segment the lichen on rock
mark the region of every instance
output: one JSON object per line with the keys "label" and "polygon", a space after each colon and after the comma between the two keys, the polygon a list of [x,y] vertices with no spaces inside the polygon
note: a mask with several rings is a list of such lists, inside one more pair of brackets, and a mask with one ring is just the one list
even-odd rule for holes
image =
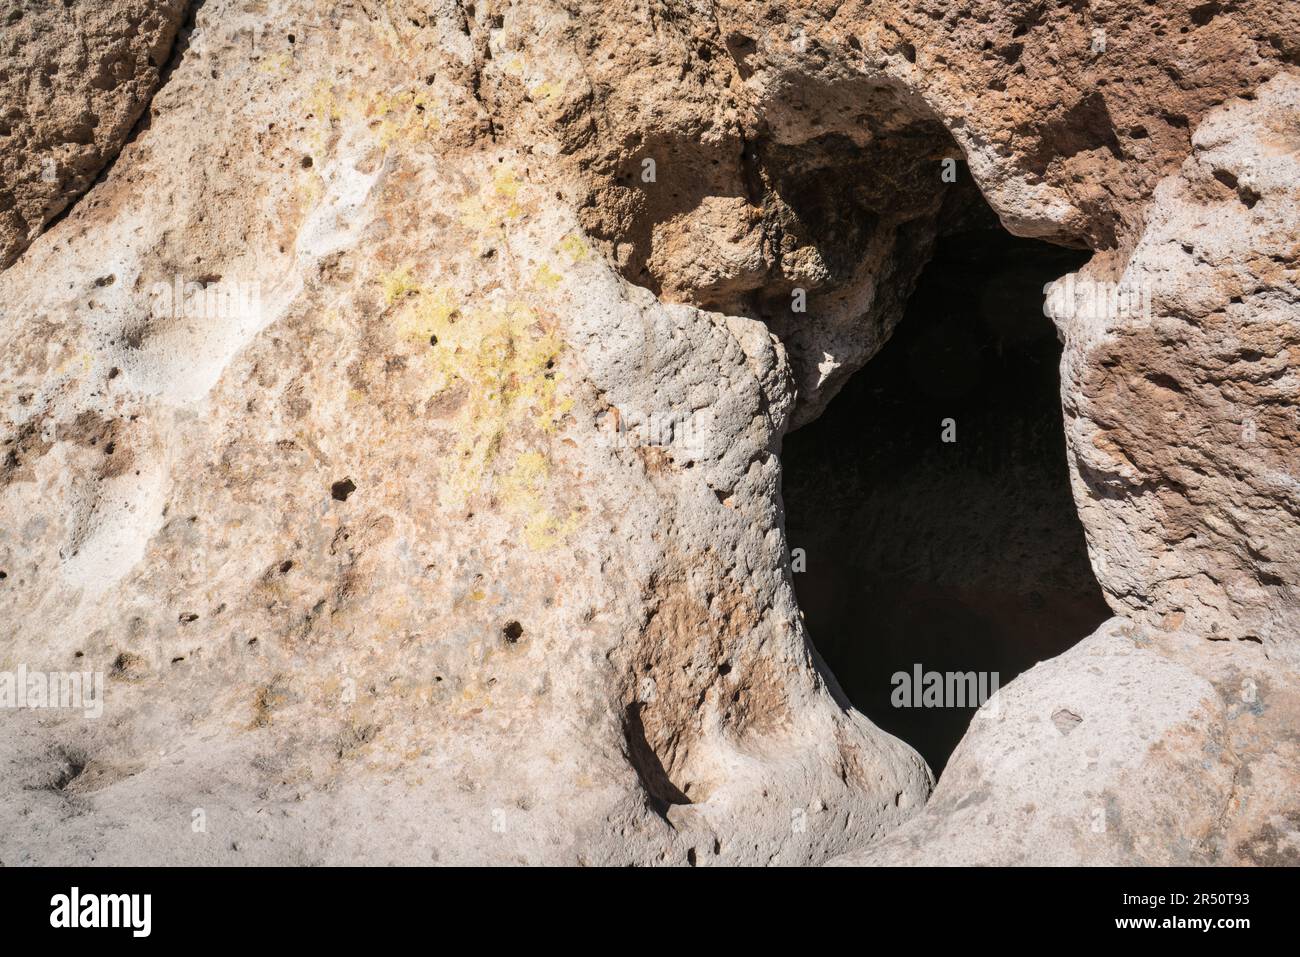
{"label": "lichen on rock", "polygon": [[[0,241],[0,665],[106,674],[104,720],[19,709],[0,711],[0,858],[7,862],[747,864],[896,863],[1294,863],[1296,757],[1290,744],[1300,580],[1296,389],[1300,37],[1282,0],[1083,4],[722,1],[706,4],[237,1],[176,2],[10,2],[0,68]],[[1065,348],[1061,379],[1071,481],[1094,572],[1118,620],[1001,690],[1002,711],[977,717],[938,787],[920,755],[856,712],[815,649],[797,603],[781,505],[782,437],[814,419],[890,337],[939,235],[971,213],[979,193],[1008,231],[1090,252],[1088,265],[1044,293]],[[1261,706],[1233,698],[1240,678],[1259,689]]]}

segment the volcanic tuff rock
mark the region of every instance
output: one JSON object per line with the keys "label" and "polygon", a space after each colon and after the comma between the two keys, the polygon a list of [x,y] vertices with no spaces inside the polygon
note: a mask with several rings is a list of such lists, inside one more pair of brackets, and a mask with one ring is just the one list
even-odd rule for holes
{"label": "volcanic tuff rock", "polygon": [[836,865],[1102,865],[1295,864],[1300,820],[1292,798],[1300,766],[1300,742],[1294,730],[1300,714],[1299,674],[1269,662],[1254,646],[1231,642],[1206,643],[1199,635],[1145,629],[1116,618],[1069,651],[1021,675],[978,712],[925,810],[881,842],[835,860]]}
{"label": "volcanic tuff rock", "polygon": [[[1300,241],[1300,77],[1285,73],[1265,83],[1251,98],[1234,100],[1209,114],[1194,132],[1190,157],[1156,186],[1144,228],[1122,268],[1089,265],[1057,287],[1075,286],[1074,298],[1051,295],[1048,301],[1066,343],[1063,391],[1077,504],[1091,540],[1097,577],[1117,610],[1173,631],[1185,626],[1211,638],[1262,642],[1271,658],[1300,664],[1296,625],[1300,609],[1300,487],[1296,470],[1300,445],[1300,282],[1296,267]],[[1083,290],[1108,284],[1142,291],[1151,301],[1135,312],[1082,307],[1076,300]]]}
{"label": "volcanic tuff rock", "polygon": [[55,4],[46,0],[3,0],[0,4],[0,188],[0,267],[8,266],[51,221],[89,187],[104,166],[118,153],[155,91],[185,9],[184,0],[120,0]]}
{"label": "volcanic tuff rock", "polygon": [[[1187,859],[1287,859],[1297,791],[1241,771],[1266,765],[1293,783],[1294,756],[1264,757],[1290,712],[1241,710],[1220,687],[1235,668],[1265,689],[1259,708],[1291,700],[1296,649],[1296,279],[1297,29],[1284,3],[719,3],[205,0],[167,58],[180,4],[81,0],[60,16],[29,3],[5,18],[0,84],[50,93],[3,120],[0,243],[13,264],[0,275],[0,666],[107,673],[103,719],[35,709],[0,713],[0,861],[820,862],[883,837],[922,808],[932,779],[917,755],[851,710],[813,652],[794,600],[779,497],[781,435],[814,415],[887,338],[935,237],[962,200],[940,177],[941,159],[959,157],[1008,230],[1094,250],[1079,278],[1149,288],[1150,313],[1117,316],[1052,305],[1066,348],[1062,385],[1075,493],[1098,577],[1122,622],[1008,687],[1002,726],[976,721],[932,805],[878,853],[935,856],[924,838],[949,834],[953,860],[983,853],[960,824],[975,787],[995,821],[1012,821],[1016,779],[992,757],[1012,741],[1042,798],[1073,822],[1112,792],[1125,822],[1039,859],[1148,860],[1169,805],[1131,796],[1134,775],[1164,794],[1188,778],[1194,753],[1233,748],[1191,792]],[[1060,762],[1064,737],[1110,769],[1084,794]],[[1102,716],[1057,693],[1087,674],[1120,710]],[[104,167],[103,177],[64,216],[22,249]],[[126,136],[161,74],[146,122]],[[1134,671],[1148,692],[1125,697]]]}

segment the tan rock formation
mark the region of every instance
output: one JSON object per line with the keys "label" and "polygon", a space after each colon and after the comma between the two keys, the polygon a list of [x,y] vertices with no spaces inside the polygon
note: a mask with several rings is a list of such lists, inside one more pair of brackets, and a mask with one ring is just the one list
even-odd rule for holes
{"label": "tan rock formation", "polygon": [[10,265],[35,237],[88,187],[122,147],[158,85],[186,6],[185,0],[85,0],[56,4],[38,0],[4,0],[0,7],[0,104],[0,268]]}
{"label": "tan rock formation", "polygon": [[1142,235],[1120,271],[1090,266],[1060,283],[1048,300],[1067,343],[1063,391],[1080,515],[1091,537],[1097,575],[1116,609],[1170,630],[1186,627],[1211,638],[1262,642],[1275,661],[1300,662],[1296,628],[1300,605],[1300,548],[1294,533],[1300,520],[1300,488],[1295,474],[1300,448],[1300,278],[1296,258],[1300,234],[1296,202],[1300,168],[1300,78],[1283,74],[1264,84],[1250,100],[1235,100],[1210,114],[1195,130],[1191,156],[1156,188]]}
{"label": "tan rock formation", "polygon": [[[781,435],[815,415],[888,338],[939,228],[961,209],[940,161],[958,157],[1008,229],[1096,251],[1078,279],[1128,282],[1150,292],[1150,311],[1101,321],[1052,301],[1067,351],[1062,381],[1076,496],[1098,577],[1122,622],[1009,687],[1001,725],[975,724],[929,810],[864,859],[976,860],[984,837],[957,836],[977,784],[996,823],[1020,829],[987,859],[1023,858],[1015,777],[995,755],[1015,741],[1052,821],[1078,823],[1113,795],[1124,826],[1039,848],[1037,860],[1284,860],[1296,788],[1243,781],[1242,768],[1267,767],[1294,782],[1291,750],[1268,750],[1292,709],[1297,585],[1295,457],[1297,34],[1280,1],[1233,4],[843,3],[589,4],[206,0],[165,72],[180,4],[75,5],[68,21],[23,4],[4,26],[4,84],[30,90],[55,62],[56,108],[19,110],[0,139],[0,259],[17,259],[0,276],[0,668],[104,673],[103,717],[37,707],[0,712],[0,861],[23,862],[297,862],[819,863],[879,840],[921,810],[933,781],[919,756],[851,709],[813,651],[794,598],[779,495]],[[1177,788],[1205,742],[1235,749],[1186,795],[1186,847],[1167,858],[1133,834],[1171,834],[1170,806],[1129,790],[1158,780]],[[1047,707],[1078,713],[1061,692],[1086,674],[1118,711],[1086,714],[1065,740],[1109,770],[1097,785],[1078,786]],[[1241,672],[1280,709],[1246,718],[1224,689]],[[49,157],[73,173],[49,185],[38,174]],[[104,168],[103,179],[41,235],[37,235]],[[1153,734],[1149,755],[1113,728]],[[126,140],[162,71],[147,123]]]}

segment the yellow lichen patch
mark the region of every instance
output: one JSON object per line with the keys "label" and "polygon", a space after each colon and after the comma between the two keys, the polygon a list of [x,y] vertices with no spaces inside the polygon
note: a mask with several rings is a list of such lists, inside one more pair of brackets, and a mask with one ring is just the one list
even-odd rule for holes
{"label": "yellow lichen patch", "polygon": [[534,497],[544,489],[550,470],[550,463],[541,453],[530,451],[519,455],[510,471],[504,476],[501,483],[503,496],[508,499],[523,497]]}
{"label": "yellow lichen patch", "polygon": [[556,517],[545,503],[549,486],[550,462],[536,450],[519,454],[512,468],[500,480],[499,491],[503,504],[511,511],[525,520],[524,539],[528,547],[539,550],[561,545],[577,526],[580,514],[572,510],[564,520]]}
{"label": "yellow lichen patch", "polygon": [[322,80],[315,84],[305,105],[309,113],[316,118],[327,122],[341,119],[343,115],[343,108],[334,94],[331,85],[327,82]]}
{"label": "yellow lichen patch", "polygon": [[378,133],[380,145],[386,147],[399,140],[420,141],[442,127],[437,117],[441,106],[432,96],[422,90],[406,89],[384,94],[370,94],[356,90],[348,90],[340,100],[329,83],[323,81],[315,85],[305,105],[313,116],[328,123],[346,118],[366,121]]}
{"label": "yellow lichen patch", "polygon": [[295,192],[300,209],[313,207],[319,203],[325,192],[324,181],[315,169],[304,170],[295,188]]}
{"label": "yellow lichen patch", "polygon": [[365,105],[364,116],[381,119],[379,128],[380,144],[385,147],[398,140],[415,141],[423,139],[441,127],[436,115],[438,107],[435,101],[423,91],[403,90],[393,94],[376,97]]}
{"label": "yellow lichen patch", "polygon": [[259,72],[280,76],[290,76],[294,70],[293,57],[286,53],[276,53],[265,58],[256,66]]}
{"label": "yellow lichen patch", "polygon": [[502,71],[507,75],[522,81],[527,88],[530,98],[535,101],[541,101],[551,98],[561,90],[561,85],[553,80],[528,75],[531,64],[528,60],[518,55],[513,55],[500,62]]}
{"label": "yellow lichen patch", "polygon": [[560,92],[561,86],[557,83],[553,81],[543,81],[530,89],[530,96],[535,101],[544,101],[549,99],[556,95]]}
{"label": "yellow lichen patch", "polygon": [[509,166],[502,165],[495,170],[493,176],[493,191],[498,200],[510,204],[517,201],[521,184],[513,168]]}
{"label": "yellow lichen patch", "polygon": [[562,282],[562,276],[550,268],[548,264],[543,263],[535,272],[533,278],[534,284],[542,289],[549,290],[553,289]]}
{"label": "yellow lichen patch", "polygon": [[555,367],[564,345],[553,330],[525,303],[511,302],[504,306],[471,313],[470,322],[454,326],[462,337],[468,336],[467,326],[480,333],[469,372],[470,380],[484,388],[482,399],[503,413],[518,413],[542,432],[553,432],[573,402],[560,394],[561,374]]}
{"label": "yellow lichen patch", "polygon": [[570,233],[556,245],[556,251],[566,256],[571,263],[576,263],[586,260],[590,254],[590,248],[579,233]]}
{"label": "yellow lichen patch", "polygon": [[524,67],[523,59],[516,55],[500,62],[502,71],[507,75],[518,78],[523,77]]}
{"label": "yellow lichen patch", "polygon": [[540,452],[530,451],[519,455],[512,466],[500,479],[498,489],[500,500],[505,507],[514,512],[523,514],[531,518],[543,510],[542,497],[547,487],[550,473],[550,463]]}
{"label": "yellow lichen patch", "polygon": [[400,300],[419,293],[420,287],[413,277],[409,267],[404,266],[382,277],[382,283],[386,304],[391,305]]}
{"label": "yellow lichen patch", "polygon": [[562,376],[554,367],[563,347],[561,342],[526,304],[514,302],[501,306],[472,310],[454,320],[449,316],[439,335],[439,348],[434,351],[443,374],[468,384],[471,394],[468,413],[471,422],[482,423],[491,432],[478,438],[485,466],[505,429],[530,424],[544,432],[552,432],[572,404],[558,392]]}
{"label": "yellow lichen patch", "polygon": [[451,344],[456,341],[451,331],[460,314],[453,293],[442,287],[425,290],[413,283],[409,289],[399,285],[394,287],[394,297],[389,302],[404,298],[412,298],[412,306],[401,311],[397,318],[398,333],[405,339],[421,344],[428,344],[433,336],[442,344]]}
{"label": "yellow lichen patch", "polygon": [[497,230],[507,221],[516,220],[523,216],[524,210],[520,202],[521,181],[511,165],[500,165],[494,169],[490,184],[462,202],[459,207],[461,224],[474,232],[482,233]]}
{"label": "yellow lichen patch", "polygon": [[560,519],[551,514],[549,510],[543,509],[529,519],[524,532],[525,543],[534,550],[545,550],[565,544],[568,538],[576,529],[580,520],[580,513],[572,509],[566,518]]}
{"label": "yellow lichen patch", "polygon": [[453,393],[467,396],[459,409],[460,427],[453,457],[454,471],[443,488],[454,505],[460,505],[477,492],[499,492],[510,508],[526,520],[525,536],[530,545],[546,546],[562,540],[577,520],[553,518],[542,503],[548,465],[539,452],[530,452],[516,461],[505,475],[497,479],[497,458],[507,437],[555,433],[574,403],[564,392],[564,378],[557,365],[564,346],[552,323],[527,304],[516,300],[471,306],[445,286],[423,287],[403,268],[381,279],[397,336],[415,349],[429,382],[430,398]]}
{"label": "yellow lichen patch", "polygon": [[513,416],[551,433],[573,403],[560,394],[561,375],[554,367],[564,345],[530,307],[518,302],[461,311],[447,291],[440,288],[421,293],[399,319],[399,330],[405,337],[425,342],[436,336],[437,346],[426,354],[433,366],[437,390],[462,383],[471,387],[470,417],[473,421],[506,423]]}

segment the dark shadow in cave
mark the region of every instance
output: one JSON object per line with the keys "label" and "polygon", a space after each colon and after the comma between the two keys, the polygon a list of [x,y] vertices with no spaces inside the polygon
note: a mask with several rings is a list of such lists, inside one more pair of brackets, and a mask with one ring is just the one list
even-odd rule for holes
{"label": "dark shadow in cave", "polygon": [[[1052,322],[1042,313],[1043,285],[1080,266],[1087,254],[1006,234],[985,207],[980,217],[939,241],[896,332],[876,357],[849,381],[820,418],[785,439],[783,492],[789,545],[804,550],[806,569],[793,575],[797,595],[814,643],[853,704],[878,725],[916,747],[938,775],[964,732],[975,708],[892,707],[895,672],[996,672],[1001,686],[1037,662],[1060,654],[1111,615],[1094,578],[1070,492],[1059,393],[1059,345]],[[941,442],[942,419],[955,419],[956,443]]]}

